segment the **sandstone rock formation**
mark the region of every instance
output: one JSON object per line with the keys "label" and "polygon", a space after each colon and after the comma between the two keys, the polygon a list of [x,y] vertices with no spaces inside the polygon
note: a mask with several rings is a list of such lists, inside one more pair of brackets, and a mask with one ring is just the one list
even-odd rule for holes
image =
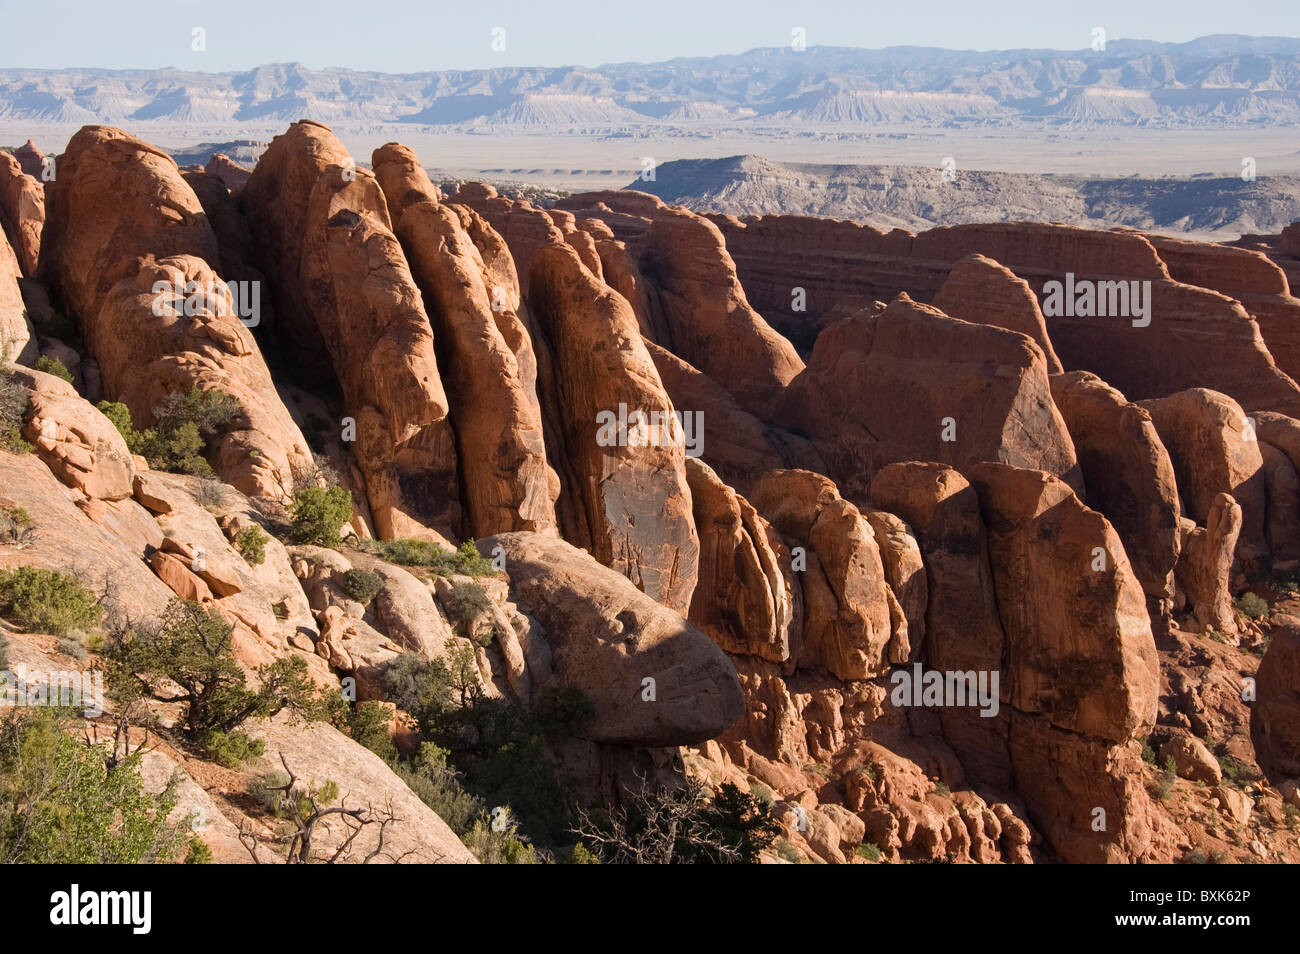
{"label": "sandstone rock formation", "polygon": [[553,409],[548,451],[563,484],[559,512],[562,535],[575,545],[590,549],[599,562],[618,570],[654,599],[685,614],[696,584],[698,548],[685,469],[685,451],[679,424],[625,300],[590,273],[572,247],[562,243],[541,247],[533,258],[529,298],[538,329],[540,390]]}
{"label": "sandstone rock formation", "polygon": [[28,277],[35,276],[39,261],[41,238],[45,220],[45,196],[42,181],[24,172],[17,159],[9,153],[0,152],[0,223],[16,253],[24,275]]}
{"label": "sandstone rock formation", "polygon": [[799,571],[804,603],[804,633],[801,662],[823,666],[842,680],[861,679],[884,672],[891,663],[905,662],[911,653],[906,628],[896,632],[897,620],[892,616],[884,567],[871,525],[853,504],[841,498],[832,480],[809,471],[773,471],[764,476],[750,495],[755,507],[786,539],[791,547],[801,547],[808,568]]}
{"label": "sandstone rock formation", "polygon": [[1063,370],[1049,339],[1038,301],[1027,282],[993,260],[975,252],[957,261],[930,304],[952,317],[975,323],[992,325],[1021,333],[1031,338],[1043,351],[1049,374],[1057,374]]}
{"label": "sandstone rock formation", "polygon": [[730,653],[751,655],[793,668],[800,655],[802,630],[802,589],[792,573],[789,551],[773,528],[746,499],[722,482],[708,466],[693,458],[687,458],[686,468],[694,509],[694,521],[700,540],[699,580],[692,599],[689,621]]}
{"label": "sandstone rock formation", "polygon": [[1089,506],[1103,513],[1122,539],[1127,557],[1145,593],[1152,599],[1153,616],[1167,617],[1172,593],[1172,572],[1179,553],[1179,500],[1174,467],[1147,410],[1126,401],[1118,391],[1088,372],[1072,372],[1051,377],[1052,396],[1064,419],[1078,455]]}
{"label": "sandstone rock formation", "polygon": [[1024,335],[958,320],[901,295],[876,317],[866,314],[846,319],[822,333],[807,368],[788,388],[777,405],[776,417],[814,438],[830,472],[848,498],[865,502],[871,475],[892,462],[933,459],[960,468],[986,459],[1046,470],[1077,486],[1079,481],[1075,452],[1065,425],[1052,401],[1044,354]]}
{"label": "sandstone rock formation", "polygon": [[1257,561],[1268,551],[1264,535],[1266,482],[1255,428],[1237,403],[1225,395],[1201,387],[1141,403],[1148,412],[1173,462],[1184,513],[1203,526],[1219,494],[1229,494],[1241,507],[1243,520],[1237,553],[1245,561]]}
{"label": "sandstone rock formation", "polygon": [[700,742],[722,732],[741,716],[744,701],[734,672],[725,655],[699,630],[637,590],[626,578],[561,540],[532,533],[509,533],[478,541],[482,553],[501,545],[512,587],[522,607],[541,623],[552,654],[556,685],[580,689],[596,708],[585,735],[595,741],[650,745],[675,745]]}
{"label": "sandstone rock formation", "polygon": [[60,161],[60,175],[51,185],[42,265],[79,324],[89,350],[100,366],[105,397],[127,404],[138,427],[151,423],[155,409],[167,395],[193,388],[226,390],[243,410],[215,440],[213,466],[228,481],[252,496],[280,497],[292,485],[294,469],[310,466],[310,454],[299,430],[281,404],[251,333],[241,324],[221,276],[215,238],[201,206],[169,156],[119,131],[106,127],[87,127],[73,137]]}
{"label": "sandstone rock formation", "polygon": [[474,537],[515,530],[555,531],[554,503],[559,491],[559,478],[547,464],[540,405],[535,392],[535,362],[529,333],[518,315],[521,298],[509,256],[495,256],[496,273],[484,261],[479,244],[497,250],[501,239],[469,208],[439,204],[436,191],[411,150],[393,143],[375,151],[373,164],[395,220],[394,229],[404,247],[431,318],[442,357],[461,466],[469,529]]}
{"label": "sandstone rock formation", "polygon": [[1257,672],[1257,700],[1251,709],[1250,732],[1260,766],[1276,784],[1283,779],[1300,777],[1300,723],[1297,719],[1300,699],[1300,620],[1287,616],[1276,629]]}
{"label": "sandstone rock formation", "polygon": [[4,235],[0,232],[0,360],[28,364],[34,362],[39,355],[35,331],[28,316],[19,283],[21,273],[17,260]]}
{"label": "sandstone rock formation", "polygon": [[241,192],[241,204],[257,239],[261,265],[272,284],[283,347],[303,374],[338,383],[347,415],[355,420],[356,457],[376,531],[381,537],[442,535],[460,537],[462,520],[454,438],[427,314],[390,221],[383,194],[372,173],[358,168],[326,126],[303,120],[274,140]]}

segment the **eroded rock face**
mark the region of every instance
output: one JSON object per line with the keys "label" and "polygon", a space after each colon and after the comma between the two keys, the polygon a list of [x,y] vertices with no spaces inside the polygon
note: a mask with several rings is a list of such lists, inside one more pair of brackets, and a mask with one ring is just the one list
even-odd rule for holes
{"label": "eroded rock face", "polygon": [[[899,516],[911,527],[922,549],[928,588],[923,660],[928,668],[943,671],[1001,672],[1006,652],[1006,638],[998,614],[992,573],[989,566],[987,538],[975,489],[955,470],[939,463],[902,462],[885,467],[871,480],[871,506]],[[989,719],[968,708],[946,708],[939,711],[944,739],[953,747],[971,775],[996,786],[1010,785],[1012,771],[1004,716]]]}
{"label": "eroded rock face", "polygon": [[656,603],[620,574],[596,562],[591,556],[560,540],[533,533],[510,533],[479,540],[480,551],[488,555],[496,545],[503,548],[512,590],[519,605],[541,624],[551,649],[556,686],[582,690],[596,709],[583,734],[593,741],[648,745],[694,744],[722,733],[741,716],[745,704],[734,670],[724,653],[706,636],[674,612]]}
{"label": "eroded rock face", "polygon": [[[932,301],[957,261],[976,253],[994,260],[1027,281],[1040,303],[1053,347],[1066,370],[1091,370],[1136,402],[1194,387],[1212,387],[1247,405],[1300,416],[1300,387],[1274,359],[1261,331],[1291,326],[1292,305],[1276,295],[1274,277],[1264,298],[1278,307],[1274,313],[1260,305],[1261,297],[1230,289],[1228,294],[1201,286],[1177,265],[1174,277],[1147,236],[1131,231],[1103,231],[1060,225],[1025,223],[972,224],[933,229],[916,235],[898,229],[888,233],[854,223],[789,216],[762,216],[741,222],[716,215],[751,301],[789,335],[798,337],[801,328],[822,329],[874,299],[891,300],[903,290],[919,301]],[[1150,323],[1133,327],[1143,316],[1079,317],[1047,313],[1044,286],[1049,282],[1066,283],[1070,275],[1110,294],[1111,282],[1138,283],[1138,290],[1149,302]],[[791,312],[791,288],[806,287],[806,311]]]}
{"label": "eroded rock face", "polygon": [[812,445],[807,440],[765,423],[739,406],[730,392],[682,359],[646,338],[644,342],[675,409],[700,426],[693,436],[698,444],[695,450],[728,484],[743,494],[748,492],[762,475],[769,470],[802,467],[822,470],[824,466]]}
{"label": "eroded rock face", "polygon": [[138,427],[151,423],[158,404],[170,393],[218,388],[234,396],[243,411],[209,442],[216,472],[249,495],[278,498],[293,486],[294,469],[310,467],[311,456],[302,435],[281,403],[251,332],[242,324],[220,273],[216,240],[200,203],[168,155],[110,127],[86,127],[74,136],[59,163],[59,174],[47,193],[49,215],[41,265],[78,321],[89,351],[96,360],[105,398],[127,404]]}
{"label": "eroded rock face", "polygon": [[1080,734],[1122,743],[1145,732],[1154,724],[1159,675],[1154,642],[1142,592],[1117,534],[1102,515],[1084,506],[1063,482],[1044,473],[986,462],[970,469],[970,477],[980,496],[1001,620],[1006,634],[1010,701],[1020,712],[1041,714],[1056,726]]}
{"label": "eroded rock face", "polygon": [[328,128],[304,119],[274,140],[241,193],[241,203],[257,238],[263,270],[271,279],[286,350],[295,354],[300,371],[338,381],[346,411],[356,422],[356,456],[377,534],[383,537],[429,536],[429,530],[459,538],[462,522],[454,437],[433,344],[433,333],[419,292],[390,223],[386,203],[373,174],[357,169]]}
{"label": "eroded rock face", "polygon": [[927,577],[919,542],[910,527],[901,519],[893,514],[878,510],[868,510],[864,513],[873,530],[880,552],[890,593],[895,598],[906,622],[908,638],[911,649],[910,659],[916,659],[923,647],[925,630],[925,617],[928,601]]}
{"label": "eroded rock face", "polygon": [[1175,570],[1177,584],[1204,631],[1213,630],[1229,635],[1237,634],[1237,625],[1228,584],[1243,522],[1242,508],[1229,494],[1219,492],[1212,500],[1202,528],[1186,518],[1180,521],[1180,555]]}
{"label": "eroded rock face", "polygon": [[694,509],[694,520],[700,539],[699,578],[688,619],[730,653],[749,654],[792,668],[798,657],[803,624],[801,589],[790,568],[790,553],[774,529],[755,509],[698,459],[687,458],[686,468]]}
{"label": "eroded rock face", "polygon": [[1257,698],[1251,709],[1250,732],[1259,765],[1276,785],[1286,778],[1300,778],[1300,618],[1282,617],[1271,632],[1271,639],[1257,674]]}
{"label": "eroded rock face", "polygon": [[0,221],[13,247],[24,275],[28,277],[35,276],[39,261],[41,237],[45,220],[45,200],[43,184],[40,180],[24,172],[17,158],[8,153],[0,152]]}
{"label": "eroded rock face", "polygon": [[915,302],[903,294],[877,317],[864,313],[834,325],[821,334],[806,371],[790,384],[778,405],[777,418],[813,437],[829,470],[848,498],[866,502],[871,476],[890,463],[909,460],[936,460],[960,469],[984,459],[1050,471],[1076,486],[1080,485],[1075,452],[1066,427],[1052,401],[1044,354],[1024,335],[962,321]]}
{"label": "eroded rock face", "polygon": [[133,495],[134,465],[124,439],[111,422],[81,397],[71,385],[52,375],[33,370],[23,369],[13,372],[13,378],[30,390],[24,434],[42,460],[57,477],[89,498],[114,502]]}
{"label": "eroded rock face", "polygon": [[871,526],[858,508],[841,497],[833,481],[810,471],[771,471],[758,482],[750,497],[756,509],[786,538],[790,547],[801,547],[809,567],[799,574],[804,600],[804,645],[801,662],[822,666],[841,679],[861,679],[884,672],[891,663],[906,661],[911,652],[905,627],[896,633],[882,558]]}
{"label": "eroded rock face", "polygon": [[[541,248],[533,258],[529,298],[538,329],[541,392],[551,407],[555,428],[548,428],[548,449],[563,486],[558,515],[564,538],[589,550],[599,562],[618,570],[654,599],[685,614],[697,578],[698,542],[691,516],[691,499],[685,471],[685,448],[657,372],[645,348],[627,302],[588,271],[571,245],[557,243]],[[661,415],[638,429],[632,414]],[[624,437],[618,434],[619,408],[627,425]]]}
{"label": "eroded rock face", "polygon": [[[214,468],[222,478],[251,497],[281,498],[294,484],[294,473],[311,469],[311,453],[295,422],[280,401],[251,331],[236,316],[228,289],[206,263],[192,256],[178,256],[141,262],[135,277],[119,282],[103,299],[96,317],[84,326],[83,334],[91,353],[97,355],[105,395],[128,406],[138,428],[152,423],[155,410],[169,395],[194,388],[222,391],[235,397],[242,411],[208,442]],[[192,282],[213,291],[201,301],[159,295],[157,289],[183,287]]]}
{"label": "eroded rock face", "polygon": [[18,262],[3,233],[0,233],[0,360],[28,364],[34,362],[39,356],[35,331],[28,316],[19,282],[21,272]]}
{"label": "eroded rock face", "polygon": [[[443,360],[462,473],[469,530],[475,537],[514,530],[556,531],[554,503],[559,493],[559,478],[547,464],[540,405],[535,392],[535,360],[529,333],[519,316],[520,298],[512,261],[501,253],[502,242],[487,223],[468,207],[439,204],[436,191],[411,149],[392,143],[374,152],[373,166],[393,212],[395,232],[402,241],[434,325]],[[479,246],[489,251],[486,262]]]}
{"label": "eroded rock face", "polygon": [[1205,525],[1218,494],[1228,494],[1242,507],[1242,523],[1237,555],[1247,562],[1258,560],[1268,553],[1264,534],[1266,483],[1257,435],[1241,406],[1227,395],[1202,388],[1196,388],[1163,398],[1142,402],[1141,406],[1147,410],[1173,462],[1184,512],[1198,524]]}
{"label": "eroded rock face", "polygon": [[[656,291],[657,311],[642,320],[652,329],[660,317],[668,336],[658,342],[726,388],[746,410],[763,417],[784,386],[804,368],[794,346],[771,327],[749,303],[719,228],[706,218],[679,207],[669,207],[653,196],[624,191],[589,193],[557,204],[585,218],[596,218],[608,223],[614,235],[636,251],[638,271]],[[619,280],[626,284],[630,272],[622,268]]]}
{"label": "eroded rock face", "polygon": [[[249,733],[265,743],[266,752],[257,764],[263,772],[283,772],[282,755],[304,786],[321,786],[331,781],[337,784],[349,808],[364,807],[368,802],[374,812],[391,811],[394,821],[386,827],[381,847],[378,823],[364,827],[345,857],[349,863],[358,863],[375,853],[374,863],[471,864],[477,861],[436,813],[420,800],[381,758],[326,723],[318,722],[291,726],[287,714],[274,720],[257,720],[249,724]],[[333,854],[350,834],[345,826],[335,826],[313,839],[327,858]]]}
{"label": "eroded rock face", "polygon": [[932,301],[932,305],[950,316],[974,323],[992,325],[1021,333],[1031,338],[1043,352],[1049,374],[1057,374],[1063,370],[1050,341],[1038,301],[1027,283],[989,257],[974,253],[963,258],[955,264]]}
{"label": "eroded rock face", "polygon": [[1066,423],[1079,458],[1089,505],[1104,514],[1121,538],[1131,565],[1145,592],[1156,601],[1157,615],[1168,615],[1169,607],[1159,605],[1172,597],[1172,572],[1179,553],[1179,500],[1174,467],[1147,410],[1125,400],[1123,395],[1090,372],[1072,372],[1051,377],[1052,396]]}

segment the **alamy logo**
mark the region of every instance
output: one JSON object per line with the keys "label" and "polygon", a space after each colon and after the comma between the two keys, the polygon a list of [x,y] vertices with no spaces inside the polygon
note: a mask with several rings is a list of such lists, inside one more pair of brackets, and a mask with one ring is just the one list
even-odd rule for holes
{"label": "alamy logo", "polygon": [[13,707],[43,706],[81,709],[85,718],[96,718],[104,713],[104,680],[102,671],[49,671],[31,670],[23,664],[16,664],[10,669],[0,670],[0,708]]}
{"label": "alamy logo", "polygon": [[1084,279],[1076,281],[1074,273],[1068,272],[1064,283],[1054,280],[1044,283],[1043,290],[1042,313],[1047,317],[1131,317],[1133,327],[1147,327],[1151,320],[1151,280],[1097,281]]}
{"label": "alamy logo", "polygon": [[172,282],[161,280],[152,285],[154,297],[152,312],[158,318],[170,313],[192,317],[205,313],[221,317],[237,317],[245,327],[257,327],[260,323],[260,281],[199,282],[194,280]]}
{"label": "alamy logo", "polygon": [[601,411],[596,415],[597,433],[597,444],[602,447],[683,446],[687,457],[701,457],[703,450],[703,411],[688,412],[657,410],[647,412],[639,409],[630,411],[625,403],[620,403],[617,412],[610,410]]}
{"label": "alamy logo", "polygon": [[56,891],[51,896],[50,924],[58,926],[97,925],[127,925],[132,927],[134,935],[150,934],[152,897],[150,891],[82,891],[75,882],[68,891]]}
{"label": "alamy logo", "polygon": [[979,707],[981,717],[994,717],[998,714],[1000,671],[956,671],[924,670],[921,663],[915,663],[911,669],[900,669],[891,674],[890,681],[894,687],[890,695],[890,702],[897,707]]}

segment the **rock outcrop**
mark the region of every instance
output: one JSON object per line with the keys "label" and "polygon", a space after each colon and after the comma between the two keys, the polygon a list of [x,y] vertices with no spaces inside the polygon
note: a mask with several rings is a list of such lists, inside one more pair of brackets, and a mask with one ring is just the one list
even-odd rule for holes
{"label": "rock outcrop", "polygon": [[502,546],[512,590],[521,607],[540,623],[552,655],[556,687],[578,689],[592,702],[595,711],[583,735],[593,741],[657,746],[699,743],[723,732],[741,716],[744,704],[741,690],[728,658],[708,637],[671,610],[655,602],[620,575],[569,544],[549,536],[522,532],[493,536],[478,542],[484,554]]}
{"label": "rock outcrop", "polygon": [[1172,573],[1179,554],[1179,499],[1174,467],[1148,411],[1125,400],[1123,395],[1090,372],[1072,372],[1051,377],[1052,396],[1064,419],[1078,455],[1089,506],[1103,513],[1120,537],[1134,572],[1149,598],[1154,617],[1168,617],[1173,589]]}
{"label": "rock outcrop", "polygon": [[797,571],[803,592],[804,619],[801,664],[820,665],[843,680],[862,679],[886,671],[891,663],[905,662],[911,653],[905,624],[897,630],[898,618],[891,613],[891,597],[880,552],[870,523],[853,504],[843,499],[832,480],[810,471],[771,471],[755,486],[750,498],[755,508],[785,537],[789,547],[798,547],[807,567]]}
{"label": "rock outcrop", "polygon": [[1259,765],[1276,785],[1286,778],[1300,778],[1300,621],[1294,617],[1285,617],[1274,631],[1257,673],[1256,701],[1251,708],[1250,731]]}
{"label": "rock outcrop", "polygon": [[[519,315],[520,295],[511,260],[499,254],[501,239],[470,208],[439,204],[436,191],[411,149],[390,143],[375,152],[372,163],[394,217],[394,231],[403,244],[435,329],[456,436],[469,531],[474,537],[515,530],[555,532],[555,505],[560,481],[546,461],[541,410],[535,390],[535,361],[530,336]],[[488,249],[490,266],[484,259],[479,246]]]}
{"label": "rock outcrop", "polygon": [[1140,403],[1148,411],[1173,463],[1184,513],[1198,524],[1204,526],[1219,494],[1229,494],[1242,508],[1242,524],[1237,554],[1245,562],[1256,562],[1268,553],[1265,537],[1266,481],[1255,428],[1239,404],[1228,396],[1201,387]]}
{"label": "rock outcrop", "polygon": [[607,287],[583,265],[577,252],[568,244],[558,243],[539,248],[532,262],[529,301],[536,321],[539,352],[539,387],[555,425],[548,428],[548,453],[561,478],[560,527],[565,539],[592,552],[600,563],[615,568],[655,600],[686,614],[696,583],[699,547],[691,515],[691,499],[685,471],[685,448],[679,423],[625,299]]}
{"label": "rock outcrop", "polygon": [[338,383],[346,415],[355,420],[356,459],[379,537],[461,536],[462,521],[455,441],[427,314],[397,237],[393,233],[384,196],[372,173],[358,168],[327,127],[304,119],[274,140],[240,193],[241,203],[258,243],[261,267],[272,283],[282,347],[293,354],[299,373]]}
{"label": "rock outcrop", "polygon": [[1063,370],[1052,346],[1038,301],[1027,282],[990,258],[975,253],[958,260],[930,304],[952,317],[979,324],[986,324],[1021,333],[1031,338],[1043,352],[1049,374],[1057,374]]}
{"label": "rock outcrop", "polygon": [[708,466],[693,458],[687,458],[686,468],[694,509],[694,521],[700,540],[699,580],[692,599],[688,620],[730,653],[751,655],[793,668],[800,655],[802,627],[802,589],[791,571],[790,553],[775,530],[746,499],[722,482]]}
{"label": "rock outcrop", "polygon": [[126,404],[139,428],[152,422],[156,409],[168,395],[194,388],[224,391],[234,397],[242,410],[209,444],[216,472],[250,496],[280,497],[292,486],[295,469],[310,468],[311,456],[303,437],[279,399],[253,336],[241,321],[219,272],[220,260],[215,239],[201,205],[168,155],[116,129],[88,126],[75,135],[60,160],[59,175],[47,192],[49,218],[41,266],[80,325],[87,347],[99,366],[105,397]]}
{"label": "rock outcrop", "polygon": [[40,180],[24,172],[17,159],[9,153],[0,152],[0,221],[16,254],[25,277],[35,277],[38,268],[42,235],[45,219],[45,198],[43,185]]}
{"label": "rock outcrop", "polygon": [[1081,487],[1073,444],[1051,396],[1045,359],[1041,350],[1025,335],[954,319],[903,294],[877,316],[866,313],[842,321],[822,332],[806,370],[789,386],[777,405],[776,418],[812,437],[834,479],[849,499],[865,502],[872,475],[890,463],[912,460],[936,460],[960,469],[985,459],[1045,470]]}

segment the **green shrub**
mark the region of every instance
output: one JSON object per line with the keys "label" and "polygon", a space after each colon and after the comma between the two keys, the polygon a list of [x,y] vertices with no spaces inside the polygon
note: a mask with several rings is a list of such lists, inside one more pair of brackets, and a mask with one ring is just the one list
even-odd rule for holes
{"label": "green shrub", "polygon": [[213,854],[211,849],[199,836],[193,835],[187,843],[187,851],[183,864],[211,864],[213,860]]}
{"label": "green shrub", "polygon": [[97,406],[122,434],[131,452],[145,457],[153,469],[203,476],[212,475],[211,467],[203,456],[208,441],[242,411],[235,397],[216,389],[206,391],[195,387],[184,393],[174,392],[154,409],[155,424],[144,430],[135,430],[128,408],[118,402],[101,401]]}
{"label": "green shrub", "polygon": [[466,541],[454,552],[431,542],[404,538],[395,540],[377,541],[369,546],[378,555],[389,562],[409,566],[425,567],[444,577],[460,574],[476,577],[490,574],[495,572],[491,562],[481,556],[472,541]]}
{"label": "green shrub", "polygon": [[1141,756],[1142,760],[1153,766],[1158,765],[1158,759],[1156,751],[1149,736],[1141,738]]}
{"label": "green shrub", "polygon": [[934,790],[936,795],[947,796],[951,794],[950,788],[944,781],[936,782]]}
{"label": "green shrub", "polygon": [[68,637],[59,640],[57,647],[57,651],[78,661],[83,661],[87,658],[88,654],[86,647],[76,639]]}
{"label": "green shrub", "polygon": [[342,575],[342,588],[350,598],[364,605],[368,605],[379,593],[382,589],[384,584],[383,578],[378,574],[371,571],[359,568],[351,568]]}
{"label": "green shrub", "polygon": [[30,514],[22,507],[0,509],[0,544],[18,546],[26,543],[33,531]]}
{"label": "green shrub", "polygon": [[79,332],[74,321],[57,309],[52,309],[43,321],[38,319],[33,322],[41,333],[48,337],[55,338],[67,343],[75,341]]}
{"label": "green shrub", "polygon": [[783,860],[791,864],[801,864],[805,863],[805,857],[784,837],[780,837],[775,840],[774,847],[777,855]]}
{"label": "green shrub", "polygon": [[67,367],[60,359],[45,355],[41,355],[33,366],[35,370],[54,375],[69,384],[73,384],[73,375]]}
{"label": "green shrub", "polygon": [[228,765],[253,756],[258,743],[235,731],[249,718],[273,716],[286,707],[313,720],[323,718],[325,701],[318,695],[301,658],[294,656],[258,667],[258,689],[249,689],[244,671],[232,654],[232,627],[216,609],[173,598],[158,622],[115,630],[105,647],[108,683],[119,701],[164,691],[167,698],[183,702],[182,729],[190,741]]}
{"label": "green shrub", "polygon": [[0,366],[0,448],[15,453],[29,453],[33,448],[22,436],[22,428],[24,424],[29,403],[29,394],[26,388],[16,380],[9,369]]}
{"label": "green shrub", "polygon": [[871,862],[878,862],[882,855],[882,851],[876,844],[869,842],[865,842],[857,846],[856,850],[856,854]]}
{"label": "green shrub", "polygon": [[461,543],[452,559],[453,566],[456,572],[475,577],[491,574],[495,571],[492,563],[481,555],[473,541],[466,541]]}
{"label": "green shrub", "polygon": [[310,486],[297,489],[289,509],[292,515],[292,535],[295,542],[332,547],[340,542],[339,529],[352,518],[352,497],[346,489],[336,485],[328,487]]}
{"label": "green shrub", "polygon": [[104,748],[86,745],[58,709],[36,708],[10,711],[0,723],[0,863],[57,864],[127,864],[177,861],[190,835],[186,825],[171,825],[167,819],[176,804],[173,785],[156,796],[145,790],[140,777],[138,753],[115,761]]}
{"label": "green shrub", "polygon": [[24,566],[0,572],[0,614],[30,630],[61,636],[75,629],[92,629],[100,623],[103,612],[94,595],[80,585],[76,578],[55,571]]}
{"label": "green shrub", "polygon": [[491,606],[491,601],[485,589],[479,584],[472,582],[460,582],[453,585],[452,591],[446,602],[446,608],[450,619],[468,628]]}
{"label": "green shrub", "polygon": [[199,505],[210,511],[220,508],[225,501],[226,493],[226,484],[214,477],[203,477],[196,483],[193,494],[194,498]]}
{"label": "green shrub", "polygon": [[213,730],[204,733],[196,740],[198,747],[207,758],[231,769],[239,769],[264,754],[265,744],[263,740],[253,738],[237,728],[229,731]]}
{"label": "green shrub", "polygon": [[265,562],[265,547],[268,537],[258,525],[250,525],[239,532],[235,539],[235,548],[250,566],[258,566]]}
{"label": "green shrub", "polygon": [[0,633],[0,669],[6,668],[8,664],[9,640],[5,634]]}
{"label": "green shrub", "polygon": [[348,728],[350,737],[388,762],[395,761],[398,753],[389,730],[390,722],[390,714],[388,709],[379,701],[368,700],[359,703],[350,714]]}
{"label": "green shrub", "polygon": [[1250,620],[1256,620],[1267,616],[1269,612],[1269,605],[1263,598],[1254,593],[1249,592],[1242,595],[1235,603],[1237,611]]}

